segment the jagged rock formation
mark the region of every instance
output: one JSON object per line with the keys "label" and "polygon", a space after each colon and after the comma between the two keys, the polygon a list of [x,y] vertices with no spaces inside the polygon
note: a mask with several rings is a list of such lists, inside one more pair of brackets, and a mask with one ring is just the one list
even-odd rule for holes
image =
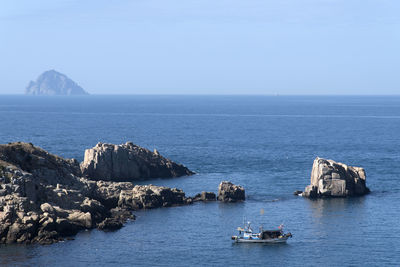
{"label": "jagged rock formation", "polygon": [[84,160],[81,164],[82,173],[89,178],[96,180],[119,181],[124,181],[141,180],[151,178],[161,178],[174,177],[195,174],[184,166],[161,156],[156,150],[153,152],[129,142],[125,144],[119,145],[98,143],[95,147],[85,150]]}
{"label": "jagged rock formation", "polygon": [[36,81],[31,81],[28,85],[25,90],[25,94],[32,95],[87,95],[88,93],[81,87],[75,82],[69,78],[65,75],[54,70],[46,71],[39,76]]}
{"label": "jagged rock formation", "polygon": [[245,190],[242,186],[238,185],[235,185],[230,182],[226,181],[222,181],[219,185],[218,190],[218,199],[219,201],[228,202],[235,202],[245,200]]}
{"label": "jagged rock formation", "polygon": [[364,195],[370,192],[370,191],[366,185],[366,178],[365,169],[358,167],[352,167],[345,164],[336,162],[332,160],[328,160],[317,157],[314,161],[311,176],[311,184],[307,186],[301,196],[312,198],[325,197],[338,197],[357,196]]}
{"label": "jagged rock formation", "polygon": [[99,228],[105,230],[114,230],[120,228],[127,219],[134,218],[130,211],[139,209],[188,204],[192,204],[192,198],[185,198],[185,193],[179,189],[153,186],[135,186],[129,182],[118,182],[94,181],[81,177],[81,172],[77,161],[61,158],[31,144],[18,142],[0,146],[0,243],[39,243],[43,244],[52,243],[74,234],[83,229]]}

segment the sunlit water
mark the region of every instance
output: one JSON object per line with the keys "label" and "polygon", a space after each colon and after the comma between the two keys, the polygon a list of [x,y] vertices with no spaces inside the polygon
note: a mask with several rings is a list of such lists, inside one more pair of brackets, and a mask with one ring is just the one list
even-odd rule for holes
{"label": "sunlit water", "polygon": [[[99,142],[124,143],[128,140],[150,149],[156,148],[161,154],[184,164],[199,174],[193,176],[171,179],[156,179],[145,183],[182,188],[190,196],[204,190],[216,192],[220,181],[227,180],[245,186],[247,199],[244,203],[226,204],[217,202],[136,212],[137,220],[128,223],[119,231],[107,233],[96,230],[81,232],[73,240],[47,246],[0,246],[0,266],[118,266],[163,265],[186,266],[200,265],[233,266],[267,265],[272,266],[369,266],[398,265],[400,261],[400,169],[400,97],[318,97],[180,96],[117,96],[51,97],[0,96],[0,143],[19,141],[31,142],[53,153],[82,160],[84,151]],[[313,201],[292,195],[295,190],[302,189],[308,184],[313,161],[316,156],[325,157],[366,169],[368,185],[373,193],[364,197]],[[274,228],[283,222],[287,230],[293,232],[293,238],[284,245],[232,244],[230,237],[242,223],[244,217],[252,221],[256,229],[260,223],[266,228]]]}

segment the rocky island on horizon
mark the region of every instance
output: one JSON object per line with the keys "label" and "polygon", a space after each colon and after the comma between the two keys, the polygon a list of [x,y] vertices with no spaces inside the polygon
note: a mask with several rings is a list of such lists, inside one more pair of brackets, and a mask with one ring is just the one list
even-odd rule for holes
{"label": "rocky island on horizon", "polygon": [[48,70],[41,74],[35,81],[31,81],[28,85],[25,90],[25,95],[88,95],[88,93],[79,85],[64,74],[61,73],[54,70]]}

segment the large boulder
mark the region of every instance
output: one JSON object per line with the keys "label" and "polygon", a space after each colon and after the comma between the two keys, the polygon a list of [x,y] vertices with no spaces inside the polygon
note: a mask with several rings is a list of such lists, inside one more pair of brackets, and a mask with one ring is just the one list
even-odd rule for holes
{"label": "large boulder", "polygon": [[226,181],[222,181],[219,185],[218,190],[218,195],[217,199],[220,201],[225,202],[234,202],[241,201],[245,200],[245,190],[242,186],[238,185],[235,185],[230,182]]}
{"label": "large boulder", "polygon": [[309,198],[328,197],[338,197],[357,196],[364,195],[370,192],[370,191],[366,185],[366,177],[365,170],[360,167],[354,167],[341,163],[336,162],[332,160],[328,160],[317,157],[314,161],[311,176],[311,184],[306,187],[302,195]]}
{"label": "large boulder", "polygon": [[184,166],[161,156],[155,149],[153,152],[129,142],[125,144],[119,145],[98,143],[95,147],[85,150],[84,160],[81,164],[82,173],[90,179],[112,181],[124,181],[141,180],[151,178],[159,178],[176,177],[195,174]]}

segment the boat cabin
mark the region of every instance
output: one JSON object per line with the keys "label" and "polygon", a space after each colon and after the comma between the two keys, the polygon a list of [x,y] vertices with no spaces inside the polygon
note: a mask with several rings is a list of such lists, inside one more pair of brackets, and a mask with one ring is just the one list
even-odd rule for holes
{"label": "boat cabin", "polygon": [[282,230],[263,230],[261,234],[261,238],[264,239],[271,239],[278,238],[283,235]]}

